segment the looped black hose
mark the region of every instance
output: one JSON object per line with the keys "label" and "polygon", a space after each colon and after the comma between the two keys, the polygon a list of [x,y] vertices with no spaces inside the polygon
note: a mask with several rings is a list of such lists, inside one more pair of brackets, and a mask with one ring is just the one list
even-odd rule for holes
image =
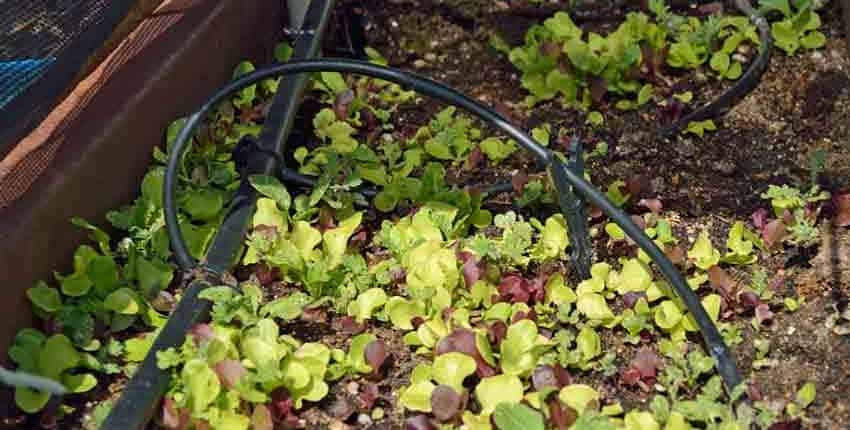
{"label": "looped black hose", "polygon": [[185,269],[191,269],[196,263],[189,253],[178,223],[175,193],[180,162],[195,130],[209,111],[232,93],[262,80],[283,75],[319,72],[334,72],[358,74],[393,82],[434,98],[442,102],[462,108],[502,131],[531,153],[550,170],[554,183],[559,192],[567,192],[570,188],[611,218],[653,260],[694,317],[710,353],[715,360],[719,373],[729,392],[741,382],[740,374],[721,335],[702,306],[698,297],[658,246],[625,214],[581,176],[572,171],[555,153],[539,145],[534,139],[493,110],[445,85],[417,75],[360,61],[333,59],[295,61],[258,70],[232,82],[215,94],[195,113],[191,115],[175,140],[168,160],[164,183],[164,209],[167,228],[172,248],[179,264]]}
{"label": "looped black hose", "polygon": [[759,53],[739,80],[731,87],[711,102],[684,116],[670,125],[661,128],[657,132],[661,137],[666,137],[676,133],[686,128],[690,122],[718,117],[726,113],[737,103],[756,88],[768,67],[773,45],[770,27],[766,19],[758,14],[752,7],[748,0],[734,0],[735,5],[743,14],[747,15],[752,23],[758,28],[760,41]]}

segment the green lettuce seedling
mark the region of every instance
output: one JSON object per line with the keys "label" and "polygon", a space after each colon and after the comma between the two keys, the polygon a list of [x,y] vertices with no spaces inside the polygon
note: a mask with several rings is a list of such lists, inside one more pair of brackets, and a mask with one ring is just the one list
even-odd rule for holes
{"label": "green lettuce seedling", "polygon": [[788,55],[793,55],[799,48],[810,49],[818,49],[826,44],[826,36],[818,30],[821,25],[820,17],[814,10],[812,2],[807,0],[794,3],[794,11],[788,0],[762,0],[758,3],[762,11],[779,11],[782,16],[781,20],[771,23],[771,33],[776,45]]}
{"label": "green lettuce seedling", "polygon": [[[78,368],[84,365],[83,355],[75,349],[69,338],[61,334],[56,334],[48,337],[36,329],[24,329],[17,334],[13,344],[8,353],[11,359],[21,371],[47,378],[62,383],[71,393],[81,393],[89,391],[97,385],[97,380],[91,373],[72,373]],[[31,414],[39,411],[46,405],[50,397],[49,393],[37,391],[26,387],[15,387],[15,403],[23,411]]]}

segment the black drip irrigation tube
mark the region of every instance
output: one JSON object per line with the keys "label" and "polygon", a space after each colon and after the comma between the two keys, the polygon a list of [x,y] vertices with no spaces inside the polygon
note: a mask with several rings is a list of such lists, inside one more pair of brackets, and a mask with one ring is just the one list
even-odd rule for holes
{"label": "black drip irrigation tube", "polygon": [[766,19],[755,10],[748,0],[732,0],[740,12],[748,16],[750,20],[757,28],[759,33],[760,45],[758,54],[738,81],[732,86],[711,102],[684,116],[673,123],[658,130],[658,136],[668,137],[686,128],[690,122],[703,120],[718,117],[725,114],[737,103],[756,88],[760,82],[762,77],[768,68],[773,44],[770,27]]}
{"label": "black drip irrigation tube", "polygon": [[[187,141],[191,140],[193,130],[208,111],[231,92],[220,93],[188,119],[191,126],[184,127],[178,139],[181,148],[178,155],[170,158],[164,198],[171,209],[164,209],[169,237],[179,236],[178,241],[171,241],[177,263],[191,281],[184,290],[180,301],[116,403],[102,425],[100,430],[141,430],[146,428],[170,382],[170,373],[158,368],[156,353],[172,347],[180,347],[191,327],[208,319],[211,306],[209,301],[198,299],[198,294],[209,286],[221,284],[221,276],[236,265],[241,254],[245,235],[256,207],[257,193],[247,180],[251,174],[272,174],[280,168],[280,157],[270,157],[266,154],[282,154],[296,117],[301,97],[310,77],[303,74],[282,77],[257,143],[258,148],[247,159],[240,184],[206,256],[205,263],[199,271],[189,271],[197,266],[180,236],[174,201],[175,178]],[[289,32],[296,37],[292,59],[314,58],[319,55],[322,39],[329,22],[335,0],[311,0],[300,28]]]}
{"label": "black drip irrigation tube", "polygon": [[517,142],[549,170],[556,188],[561,194],[572,191],[597,207],[614,221],[657,265],[694,317],[711,355],[715,358],[717,369],[728,389],[734,389],[741,381],[740,374],[722,337],[701,304],[698,297],[659,247],[632,221],[628,215],[620,210],[581,176],[576,174],[558,155],[535,142],[529,135],[509,122],[495,111],[445,85],[417,75],[361,61],[337,59],[295,61],[258,70],[233,82],[210,98],[199,111],[191,116],[174,142],[169,158],[165,176],[164,205],[171,244],[180,261],[189,263],[182,267],[187,270],[194,269],[197,263],[188,253],[184,239],[177,225],[177,208],[175,198],[175,188],[180,160],[187,149],[195,130],[209,111],[232,93],[262,80],[278,76],[302,73],[327,72],[351,73],[393,82],[445,103],[462,108],[498,129]]}
{"label": "black drip irrigation tube", "polygon": [[[533,155],[549,172],[558,194],[558,203],[568,222],[573,250],[572,259],[580,268],[590,261],[585,202],[596,206],[623,230],[655,263],[694,318],[707,348],[729,393],[741,383],[742,379],[729,349],[695,293],[665,254],[630,218],[583,178],[580,144],[574,140],[569,161],[536,142],[526,133],[493,110],[445,85],[421,76],[362,61],[338,59],[310,60],[317,55],[319,39],[327,23],[333,0],[313,0],[300,33],[293,61],[257,70],[232,82],[217,92],[189,118],[175,140],[168,159],[164,183],[164,212],[169,238],[178,266],[196,278],[184,291],[180,302],[152,346],[148,354],[101,428],[105,430],[132,430],[145,428],[168,385],[171,376],[156,366],[156,352],[181,344],[190,327],[208,317],[210,303],[197,297],[200,291],[220,281],[221,276],[237,264],[246,232],[256,207],[257,194],[246,180],[251,173],[274,174],[292,185],[308,188],[315,186],[315,179],[287,168],[283,163],[286,141],[292,128],[300,97],[309,78],[308,73],[333,72],[357,74],[393,82],[445,103],[462,108],[504,133]],[[194,133],[208,113],[233,93],[263,80],[282,76],[282,82],[237,193],[203,263],[199,264],[189,251],[179,227],[176,200],[176,188],[181,161],[192,140]],[[762,43],[759,55],[738,83],[717,99],[662,130],[662,134],[678,131],[690,122],[722,114],[756,86],[766,69],[773,44],[767,22],[755,12],[746,0],[735,0],[736,5],[758,26]],[[484,191],[492,193],[510,191],[510,184],[495,184]],[[364,194],[374,194],[375,189],[363,189]],[[579,275],[585,279],[590,275],[579,269]]]}

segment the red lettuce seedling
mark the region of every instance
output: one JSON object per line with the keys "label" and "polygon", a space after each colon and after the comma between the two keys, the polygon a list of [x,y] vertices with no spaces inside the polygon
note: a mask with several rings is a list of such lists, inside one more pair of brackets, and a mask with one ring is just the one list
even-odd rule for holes
{"label": "red lettuce seedling", "polygon": [[497,320],[487,326],[488,338],[493,345],[498,346],[502,341],[505,337],[507,333],[507,324],[501,320]]}
{"label": "red lettuce seedling", "polygon": [[642,291],[631,291],[622,295],[621,299],[624,307],[627,309],[632,309],[640,298],[646,298],[646,293]]}
{"label": "red lettuce seedling", "polygon": [[366,383],[360,385],[359,395],[358,400],[359,407],[363,410],[371,410],[374,406],[375,402],[380,398],[380,391],[378,385],[373,383]]}
{"label": "red lettuce seedling", "polygon": [[476,371],[478,376],[482,378],[495,375],[497,373],[495,369],[486,362],[477,347],[475,333],[467,329],[460,328],[455,330],[447,336],[440,340],[435,349],[435,355],[445,354],[451,352],[459,352],[467,355],[473,358],[476,364]]}
{"label": "red lettuce seedling", "polygon": [[483,276],[484,271],[479,262],[476,261],[476,257],[472,253],[464,251],[458,254],[458,258],[463,262],[462,269],[465,285],[469,288]]}
{"label": "red lettuce seedling", "polygon": [[361,333],[365,331],[366,325],[362,323],[357,323],[353,317],[349,316],[342,316],[334,319],[332,323],[332,327],[336,330],[348,335],[356,335]]}
{"label": "red lettuce seedling", "polygon": [[192,337],[196,347],[202,344],[212,340],[215,336],[211,326],[207,324],[197,324],[190,330],[190,334]]}
{"label": "red lettuce seedling", "polygon": [[532,373],[532,385],[536,391],[540,392],[547,388],[559,389],[570,384],[572,381],[571,374],[559,364],[551,365],[546,364],[537,366]]}
{"label": "red lettuce seedling", "polygon": [[448,422],[457,419],[461,411],[465,410],[467,394],[460,394],[450,387],[446,385],[439,385],[432,392],[430,400],[434,417],[441,422]]}
{"label": "red lettuce seedling", "polygon": [[526,303],[531,305],[542,302],[545,298],[544,281],[543,277],[539,277],[532,279],[527,279],[518,274],[508,274],[503,277],[498,287],[499,293],[503,301],[509,301],[513,303]]}
{"label": "red lettuce seedling", "polygon": [[786,225],[780,218],[767,223],[762,230],[762,236],[765,246],[769,249],[773,249],[775,245],[780,244],[787,231]]}
{"label": "red lettuce seedling", "polygon": [[769,215],[769,211],[764,208],[760,208],[754,212],[751,216],[752,221],[755,228],[759,230],[763,229],[767,223]]}
{"label": "red lettuce seedling", "polygon": [[284,428],[297,428],[300,420],[294,412],[294,404],[289,392],[286,388],[280,387],[282,388],[275,389],[271,394],[271,412],[273,420]]}
{"label": "red lettuce seedling", "polygon": [[238,381],[247,371],[240,361],[236,360],[228,359],[217,362],[214,369],[220,381],[227,389],[231,389],[236,385]]}
{"label": "red lettuce seedling", "polygon": [[629,385],[640,385],[646,392],[655,383],[657,375],[657,370],[661,368],[663,364],[661,357],[649,347],[642,347],[637,352],[627,369],[622,372],[621,377],[624,384]]}
{"label": "red lettuce seedling", "polygon": [[578,417],[577,412],[572,408],[562,404],[560,400],[555,395],[548,403],[548,407],[550,415],[549,419],[557,430],[566,430],[572,427]]}
{"label": "red lettuce seedling", "polygon": [[732,301],[734,294],[737,289],[737,284],[726,271],[716,264],[708,269],[707,273],[711,286],[718,291],[723,298],[728,302]]}
{"label": "red lettuce seedling", "polygon": [[371,342],[366,346],[364,355],[367,363],[372,368],[372,372],[371,376],[376,379],[380,377],[381,369],[389,355],[387,351],[386,345],[383,340],[378,339]]}

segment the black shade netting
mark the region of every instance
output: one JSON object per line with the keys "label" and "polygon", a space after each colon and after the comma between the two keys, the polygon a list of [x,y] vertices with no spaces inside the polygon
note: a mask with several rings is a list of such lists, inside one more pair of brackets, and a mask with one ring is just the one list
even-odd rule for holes
{"label": "black shade netting", "polygon": [[130,0],[0,0],[0,158],[11,150],[17,142],[39,123],[71,85],[89,59],[108,38],[137,1]]}

